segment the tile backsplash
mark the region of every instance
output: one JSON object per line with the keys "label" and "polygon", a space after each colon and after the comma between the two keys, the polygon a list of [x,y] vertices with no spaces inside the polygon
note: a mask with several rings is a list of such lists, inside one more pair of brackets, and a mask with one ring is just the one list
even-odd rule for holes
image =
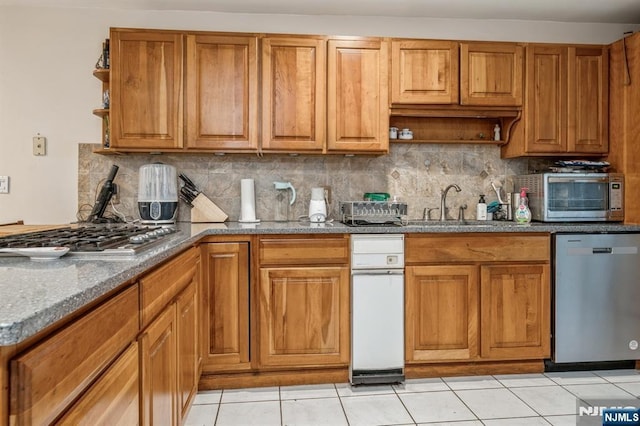
{"label": "tile backsplash", "polygon": [[[331,186],[330,214],[337,219],[339,201],[361,200],[365,192],[387,192],[408,204],[410,219],[422,218],[424,208],[439,208],[441,190],[453,183],[460,185],[461,192],[450,191],[447,197],[448,217],[457,218],[459,207],[466,204],[465,218],[475,219],[475,207],[480,194],[485,194],[487,203],[497,199],[490,182],[503,187],[503,193],[513,191],[510,176],[546,167],[547,163],[529,159],[500,159],[500,147],[492,145],[392,144],[389,154],[381,156],[358,155],[351,157],[340,155],[307,155],[265,154],[261,157],[253,154],[230,154],[222,156],[206,154],[148,154],[102,155],[92,153],[97,144],[79,144],[78,186],[79,218],[88,216],[102,182],[113,164],[119,165],[119,170],[115,180],[119,187],[119,202],[115,208],[129,220],[138,218],[137,203],[138,169],[145,164],[160,162],[172,165],[193,180],[197,187],[229,216],[229,221],[238,221],[240,213],[240,181],[244,178],[255,179],[256,217],[264,221],[274,220],[273,202],[276,196],[274,181],[291,182],[299,195],[290,212],[292,221],[307,214],[312,187]],[[190,207],[180,200],[178,221],[190,221]],[[435,211],[433,217],[439,216],[439,212]]]}

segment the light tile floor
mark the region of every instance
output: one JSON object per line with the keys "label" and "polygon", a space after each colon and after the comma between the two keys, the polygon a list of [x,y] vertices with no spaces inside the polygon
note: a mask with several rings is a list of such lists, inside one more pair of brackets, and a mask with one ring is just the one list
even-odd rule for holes
{"label": "light tile floor", "polygon": [[186,422],[186,426],[269,425],[357,426],[390,425],[446,425],[461,426],[484,425],[491,426],[576,425],[577,398],[640,399],[640,370],[609,370],[603,371],[461,377],[408,380],[402,385],[352,387],[347,384],[292,386],[198,392]]}

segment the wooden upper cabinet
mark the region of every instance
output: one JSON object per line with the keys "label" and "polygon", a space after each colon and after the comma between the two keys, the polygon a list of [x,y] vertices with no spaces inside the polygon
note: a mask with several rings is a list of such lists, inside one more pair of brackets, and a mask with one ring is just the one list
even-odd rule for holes
{"label": "wooden upper cabinet", "polygon": [[262,150],[307,151],[322,151],[325,145],[326,109],[326,41],[321,39],[284,37],[268,37],[261,40],[262,74]]}
{"label": "wooden upper cabinet", "polygon": [[521,45],[510,43],[461,43],[460,48],[460,105],[490,106],[521,106],[523,102],[523,73],[524,51]]}
{"label": "wooden upper cabinet", "polygon": [[609,82],[608,73],[608,52],[606,47],[569,47],[568,60],[568,151],[584,153],[606,153],[608,149],[608,86]]}
{"label": "wooden upper cabinet", "polygon": [[391,44],[391,104],[458,104],[459,98],[459,47],[458,42],[426,40],[394,40]]}
{"label": "wooden upper cabinet", "polygon": [[526,62],[527,81],[526,82],[525,137],[528,152],[566,152],[567,145],[567,49],[563,46],[532,45],[527,47]]}
{"label": "wooden upper cabinet", "polygon": [[256,150],[258,145],[258,89],[257,36],[199,35],[187,35],[186,76],[186,92],[187,148],[231,151],[236,150]]}
{"label": "wooden upper cabinet", "polygon": [[388,96],[389,42],[381,39],[369,39],[353,40],[333,39],[328,41],[327,108],[327,121],[328,125],[327,146],[328,151],[347,152],[372,152],[383,153],[388,152],[389,103]]}
{"label": "wooden upper cabinet", "polygon": [[608,53],[606,47],[598,46],[573,46],[549,44],[532,44],[527,46],[526,59],[526,81],[523,132],[522,141],[503,147],[503,156],[510,157],[525,155],[568,155],[582,154],[600,155],[608,152]]}
{"label": "wooden upper cabinet", "polygon": [[181,148],[183,144],[183,109],[182,105],[183,51],[183,34],[173,32],[112,29],[111,34],[111,106],[111,147],[116,148],[164,149]]}

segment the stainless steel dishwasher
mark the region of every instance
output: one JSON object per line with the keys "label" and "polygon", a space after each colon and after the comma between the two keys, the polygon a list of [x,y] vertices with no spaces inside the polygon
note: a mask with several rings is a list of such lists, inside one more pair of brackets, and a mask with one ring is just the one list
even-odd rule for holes
{"label": "stainless steel dishwasher", "polygon": [[373,384],[402,382],[404,378],[404,234],[352,234],[351,239],[351,351],[350,380],[352,384]]}
{"label": "stainless steel dishwasher", "polygon": [[640,359],[640,302],[640,233],[599,233],[595,234],[555,234],[554,239],[554,299],[553,362],[558,363],[573,363],[634,360]]}

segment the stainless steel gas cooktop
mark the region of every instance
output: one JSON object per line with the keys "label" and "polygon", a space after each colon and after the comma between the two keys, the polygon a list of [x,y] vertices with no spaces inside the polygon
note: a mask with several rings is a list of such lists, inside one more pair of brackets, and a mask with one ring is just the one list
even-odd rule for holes
{"label": "stainless steel gas cooktop", "polygon": [[64,228],[0,237],[0,249],[7,248],[63,247],[69,248],[68,255],[113,256],[132,256],[159,244],[165,241],[167,237],[178,231],[174,227],[166,226],[147,226],[132,224],[116,224],[114,225],[92,225]]}

